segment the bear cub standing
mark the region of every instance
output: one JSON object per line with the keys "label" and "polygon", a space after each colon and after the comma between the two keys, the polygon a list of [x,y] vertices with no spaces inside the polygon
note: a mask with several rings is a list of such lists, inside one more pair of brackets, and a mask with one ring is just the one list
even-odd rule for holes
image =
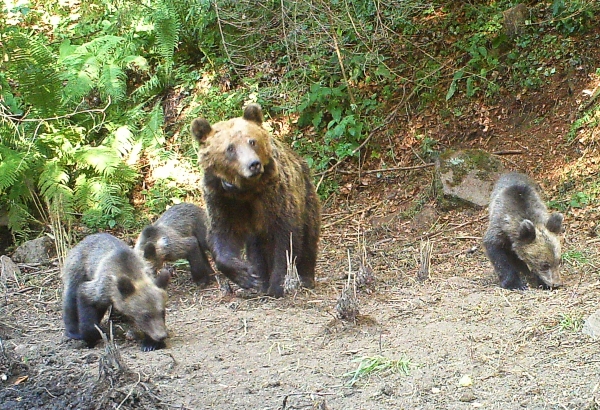
{"label": "bear cub standing", "polygon": [[187,259],[190,265],[192,280],[197,284],[203,286],[209,284],[214,277],[214,272],[206,256],[208,250],[206,220],[206,215],[203,209],[191,203],[182,203],[173,206],[166,210],[157,221],[143,229],[136,242],[135,250],[143,255],[145,259],[151,262],[155,270],[160,269],[165,262],[173,262],[179,259]]}
{"label": "bear cub standing", "polygon": [[165,347],[164,340],[168,337],[165,322],[165,308],[167,297],[165,289],[170,277],[169,272],[165,270],[154,279],[150,274],[151,268],[145,260],[122,241],[109,234],[101,233],[87,236],[69,252],[65,260],[62,277],[64,286],[63,301],[63,315],[67,337],[85,341],[88,347],[93,347],[102,336],[96,329],[110,305],[117,311],[132,319],[145,335],[142,345],[142,351],[150,351]]}
{"label": "bear cub standing", "polygon": [[520,276],[520,272],[531,279],[535,285],[545,288],[557,287],[561,285],[559,266],[561,258],[561,247],[558,236],[562,231],[563,214],[557,213],[548,214],[547,208],[540,197],[536,184],[525,175],[514,172],[502,175],[497,182],[492,193],[489,208],[489,226],[483,240],[486,252],[499,277],[501,287],[508,289],[527,289]]}
{"label": "bear cub standing", "polygon": [[[313,288],[320,229],[320,206],[307,163],[284,144],[271,137],[263,125],[263,114],[259,105],[251,104],[245,108],[242,117],[219,122],[213,125],[201,118],[195,119],[191,125],[192,134],[200,144],[199,163],[204,170],[203,189],[207,207],[209,244],[218,269],[243,288],[251,288],[261,285],[263,292],[276,297],[284,296],[283,283],[287,269],[286,252],[293,255],[302,286]],[[241,257],[244,249],[246,254],[246,261]],[[290,251],[290,236],[293,245]]]}

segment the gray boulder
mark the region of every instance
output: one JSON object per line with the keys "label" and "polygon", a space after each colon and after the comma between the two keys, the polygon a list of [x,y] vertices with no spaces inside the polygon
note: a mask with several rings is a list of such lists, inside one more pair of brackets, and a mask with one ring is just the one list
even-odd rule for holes
{"label": "gray boulder", "polygon": [[51,259],[56,256],[56,251],[54,245],[54,241],[49,237],[44,235],[34,240],[26,242],[17,248],[12,257],[12,261],[19,263],[27,263],[31,264],[36,263],[45,264],[49,264]]}
{"label": "gray boulder", "polygon": [[468,149],[464,150],[445,150],[436,161],[436,171],[437,185],[443,193],[441,204],[443,208],[448,209],[464,206],[484,207],[488,205],[490,197],[494,184],[504,169],[503,164],[496,158],[485,151],[478,149]]}

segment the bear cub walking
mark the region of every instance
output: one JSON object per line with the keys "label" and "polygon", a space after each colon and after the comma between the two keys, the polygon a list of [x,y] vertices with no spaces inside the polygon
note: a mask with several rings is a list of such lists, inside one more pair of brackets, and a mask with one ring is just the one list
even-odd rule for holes
{"label": "bear cub walking", "polygon": [[[251,288],[261,285],[263,291],[272,296],[283,297],[283,283],[287,269],[286,252],[293,255],[302,286],[313,288],[320,228],[320,206],[307,163],[284,144],[271,137],[263,125],[263,115],[260,105],[252,104],[245,108],[242,117],[219,122],[213,125],[203,118],[195,119],[191,125],[192,134],[200,145],[199,162],[204,171],[203,188],[207,208],[209,243],[217,268],[242,288]],[[246,259],[241,258],[243,249],[246,254]],[[290,250],[290,236],[293,245]]]}
{"label": "bear cub walking", "polygon": [[502,175],[497,182],[492,193],[489,208],[489,226],[483,240],[486,252],[500,280],[501,287],[508,289],[527,289],[519,274],[523,274],[531,280],[536,287],[553,288],[561,285],[559,266],[561,258],[561,246],[558,236],[562,231],[563,215],[559,213],[549,214],[535,183],[525,175],[513,172]]}
{"label": "bear cub walking", "polygon": [[206,220],[206,215],[203,209],[191,203],[182,203],[173,206],[166,210],[157,221],[143,229],[136,242],[135,250],[143,254],[144,258],[151,262],[155,270],[159,270],[165,262],[173,262],[179,259],[187,259],[190,265],[192,280],[197,284],[203,286],[209,284],[214,277],[214,271],[211,266],[206,255],[208,250]]}
{"label": "bear cub walking", "polygon": [[164,270],[154,279],[150,273],[151,268],[143,258],[119,239],[109,234],[100,233],[87,236],[69,252],[65,260],[62,277],[64,286],[63,301],[63,316],[67,337],[85,341],[88,347],[93,347],[101,337],[95,326],[99,325],[109,306],[133,320],[145,336],[142,345],[142,351],[150,351],[165,347],[164,340],[168,337],[165,322],[165,307],[167,299],[166,287],[170,277],[169,271]]}

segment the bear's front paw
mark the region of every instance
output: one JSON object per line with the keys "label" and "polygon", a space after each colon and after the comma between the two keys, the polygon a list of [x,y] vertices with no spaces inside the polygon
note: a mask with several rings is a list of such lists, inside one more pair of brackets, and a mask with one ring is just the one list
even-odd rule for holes
{"label": "bear's front paw", "polygon": [[519,280],[504,281],[500,284],[502,288],[510,290],[527,290],[528,286],[525,284],[519,279]]}
{"label": "bear's front paw", "polygon": [[262,281],[260,275],[257,271],[253,266],[245,263],[240,272],[241,274],[237,276],[237,280],[236,283],[243,288],[247,289],[256,288],[260,288],[262,285]]}
{"label": "bear's front paw", "polygon": [[164,341],[156,341],[147,336],[143,339],[143,340],[141,344],[141,350],[144,352],[148,352],[158,350],[166,347],[166,345]]}

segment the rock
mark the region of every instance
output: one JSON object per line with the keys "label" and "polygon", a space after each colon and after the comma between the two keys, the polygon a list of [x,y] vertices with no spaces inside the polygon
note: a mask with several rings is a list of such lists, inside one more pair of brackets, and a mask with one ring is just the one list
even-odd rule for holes
{"label": "rock", "polygon": [[56,252],[53,240],[49,237],[44,235],[44,236],[31,241],[26,242],[17,248],[12,257],[12,261],[19,263],[33,263],[48,264],[50,263],[50,259],[56,256]]}
{"label": "rock", "polygon": [[381,393],[386,396],[392,396],[395,394],[395,390],[393,386],[389,384],[385,383],[381,388]]}
{"label": "rock", "polygon": [[488,205],[493,186],[503,170],[503,164],[487,152],[477,149],[468,149],[466,150],[448,150],[442,153],[436,161],[436,185],[441,188],[443,195],[440,202],[444,209],[451,209],[466,205],[470,206],[483,207]]}
{"label": "rock", "polygon": [[17,280],[21,273],[18,267],[12,260],[12,259],[5,255],[1,255],[0,258],[0,282],[6,285],[6,282],[10,280]]}
{"label": "rock", "polygon": [[475,395],[474,394],[471,390],[467,390],[461,395],[459,399],[461,402],[465,402],[469,403],[475,401],[476,399]]}
{"label": "rock", "polygon": [[587,318],[584,323],[582,330],[583,333],[589,336],[594,339],[600,338],[600,309]]}
{"label": "rock", "polygon": [[503,17],[504,21],[503,25],[504,33],[509,37],[513,37],[522,33],[524,27],[528,16],[529,16],[529,11],[524,4],[518,4],[515,6],[510,8],[503,12]]}

